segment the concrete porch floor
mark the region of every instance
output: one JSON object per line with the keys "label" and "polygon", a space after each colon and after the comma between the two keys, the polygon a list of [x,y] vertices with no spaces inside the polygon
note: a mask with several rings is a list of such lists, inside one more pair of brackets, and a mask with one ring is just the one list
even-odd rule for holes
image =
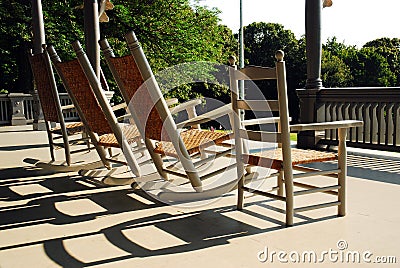
{"label": "concrete porch floor", "polygon": [[[45,132],[35,132],[29,127],[0,127],[0,267],[171,267],[279,267],[285,265],[303,267],[339,267],[400,267],[400,159],[397,154],[373,156],[376,152],[357,151],[349,156],[349,173],[347,191],[347,216],[335,217],[336,209],[330,208],[296,215],[296,225],[289,228],[283,226],[282,204],[262,197],[247,196],[245,210],[240,212],[236,210],[236,192],[231,192],[216,200],[198,205],[168,206],[132,189],[130,185],[107,186],[95,180],[84,178],[76,173],[53,173],[35,168],[22,160],[26,158],[50,160]],[[317,255],[316,262],[307,260],[311,251]]]}

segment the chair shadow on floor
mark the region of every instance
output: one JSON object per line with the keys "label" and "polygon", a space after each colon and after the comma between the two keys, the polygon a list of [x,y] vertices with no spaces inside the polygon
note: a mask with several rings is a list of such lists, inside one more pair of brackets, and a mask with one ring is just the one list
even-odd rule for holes
{"label": "chair shadow on floor", "polygon": [[[46,256],[57,264],[67,267],[81,267],[105,264],[135,258],[142,258],[195,251],[228,244],[230,239],[244,237],[284,229],[284,211],[274,207],[273,201],[266,200],[253,202],[249,201],[247,211],[238,212],[234,204],[235,193],[229,193],[222,198],[231,198],[232,205],[205,209],[200,207],[183,212],[178,208],[167,206],[149,197],[145,192],[135,190],[128,186],[119,186],[89,187],[87,181],[83,180],[86,184],[81,184],[83,177],[60,174],[61,175],[47,180],[37,181],[33,180],[32,184],[38,184],[52,191],[48,193],[40,193],[21,196],[16,201],[27,201],[23,204],[5,207],[0,205],[0,230],[18,232],[22,228],[48,228],[49,232],[55,228],[61,228],[57,235],[43,237],[38,234],[36,241],[23,241],[1,248],[0,250],[7,250],[36,245],[43,245]],[[300,215],[294,215],[302,220],[298,225],[335,218],[335,216],[315,219]],[[258,209],[268,209],[281,214],[280,220],[259,213]],[[3,196],[9,186],[3,185],[0,190]],[[258,207],[253,211],[250,207]]]}

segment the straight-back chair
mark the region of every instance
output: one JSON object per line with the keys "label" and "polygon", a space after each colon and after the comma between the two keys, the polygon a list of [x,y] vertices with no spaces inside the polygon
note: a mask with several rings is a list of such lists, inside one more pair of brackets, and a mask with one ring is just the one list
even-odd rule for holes
{"label": "straight-back chair", "polygon": [[[62,62],[52,45],[47,50],[58,74],[61,78],[66,89],[70,95],[78,113],[88,130],[88,133],[96,149],[101,160],[106,168],[111,169],[111,163],[116,163],[128,165],[135,176],[140,177],[140,169],[138,164],[131,152],[133,144],[140,145],[140,135],[137,129],[134,125],[127,125],[123,126],[125,135],[122,135],[121,127],[118,123],[116,118],[108,102],[103,90],[96,92],[93,91],[82,67],[77,59],[65,62]],[[104,148],[119,148],[126,152],[125,157],[127,162],[118,160],[111,156],[109,158]],[[102,107],[110,107],[108,113],[103,112]],[[98,88],[105,88],[99,81]]]}
{"label": "straight-back chair", "polygon": [[[221,173],[235,165],[226,166],[208,173],[200,175],[198,171],[199,166],[211,161],[220,156],[224,156],[231,152],[231,148],[222,151],[210,156],[200,157],[202,150],[211,145],[223,145],[225,141],[230,139],[230,135],[226,133],[206,131],[196,128],[192,128],[184,130],[177,128],[170,111],[167,106],[161,91],[138,41],[134,33],[129,31],[126,37],[131,53],[130,66],[122,71],[129,72],[134,72],[141,77],[140,81],[142,84],[138,88],[136,82],[124,78],[122,72],[115,70],[118,68],[116,64],[111,63],[110,65],[120,89],[129,98],[129,103],[128,108],[139,130],[157,170],[161,177],[168,181],[168,174],[188,179],[195,191],[198,192],[203,192],[202,181],[213,176]],[[180,163],[183,169],[176,170],[177,165],[164,166],[161,156],[167,156],[172,157]],[[194,157],[200,156],[198,161],[193,161]],[[102,48],[108,47],[102,44]],[[109,62],[111,57],[107,57]]]}
{"label": "straight-back chair", "polygon": [[[353,120],[308,124],[289,125],[289,119],[285,64],[283,59],[285,54],[280,50],[275,55],[277,60],[276,66],[272,68],[249,66],[239,70],[231,69],[230,74],[232,109],[237,116],[234,117],[234,127],[237,165],[237,170],[239,178],[238,187],[238,201],[237,207],[240,211],[244,205],[244,191],[250,192],[283,201],[286,205],[286,226],[293,225],[294,213],[332,206],[338,206],[338,215],[345,216],[346,170],[346,134],[347,128],[361,126],[362,122]],[[338,128],[339,136],[338,154],[312,150],[303,150],[291,148],[290,131],[321,130]],[[238,80],[263,80],[265,79],[276,80],[278,95],[278,100],[243,100],[238,98]],[[272,112],[279,112],[279,127],[265,131],[245,130],[242,126],[239,115],[240,109],[256,111],[265,109],[269,107]],[[249,187],[244,183],[247,176],[254,176],[246,173],[245,167],[258,166],[279,171],[272,175],[278,177],[277,194],[266,191]],[[314,204],[295,208],[294,197],[314,193],[325,193],[337,196],[337,201]],[[293,181],[295,179],[310,176],[332,176],[338,180],[336,184],[322,187]],[[259,142],[276,143],[275,147],[255,153],[243,153],[243,143],[247,140],[255,140]],[[330,170],[319,170],[306,167],[302,164],[317,162],[331,161],[338,160],[337,168]],[[294,174],[293,169],[302,172]],[[303,189],[298,190],[295,186]]]}
{"label": "straight-back chair", "polygon": [[[29,59],[35,83],[37,89],[45,123],[49,144],[51,158],[54,163],[55,159],[55,148],[60,147],[64,149],[65,159],[67,166],[71,166],[71,154],[82,152],[90,149],[89,140],[85,133],[85,128],[82,122],[65,123],[64,117],[64,113],[70,111],[74,107],[71,105],[65,106],[61,106],[53,71],[48,55],[45,53],[39,53],[34,55],[29,51]],[[81,144],[86,143],[86,147],[77,149],[77,147],[71,150],[71,145]],[[62,138],[62,142],[58,141]]]}

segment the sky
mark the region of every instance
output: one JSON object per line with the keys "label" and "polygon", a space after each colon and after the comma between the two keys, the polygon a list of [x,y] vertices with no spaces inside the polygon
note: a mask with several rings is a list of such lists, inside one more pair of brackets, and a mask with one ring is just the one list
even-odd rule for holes
{"label": "sky", "polygon": [[[325,42],[329,38],[335,36],[339,42],[349,45],[355,45],[360,48],[367,42],[381,37],[400,38],[400,0],[332,0],[334,4],[330,7],[324,8],[322,12],[322,41]],[[253,22],[268,22],[279,23],[283,25],[285,29],[290,29],[298,38],[305,33],[305,0],[242,0],[243,8],[243,25],[246,26]],[[210,7],[216,7],[222,12],[219,16],[221,19],[221,23],[227,25],[234,32],[238,32],[239,26],[239,0],[202,0],[200,4]]]}

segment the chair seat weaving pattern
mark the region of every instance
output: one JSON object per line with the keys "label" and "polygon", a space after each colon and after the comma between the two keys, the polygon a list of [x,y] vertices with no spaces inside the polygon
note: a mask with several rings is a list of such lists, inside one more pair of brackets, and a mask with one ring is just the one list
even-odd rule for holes
{"label": "chair seat weaving pattern", "polygon": [[[191,129],[180,132],[180,135],[184,143],[189,154],[192,154],[200,151],[204,146],[204,148],[212,145],[213,144],[219,144],[225,141],[230,139],[230,134],[225,133],[221,132],[214,132],[196,129]],[[161,141],[157,143],[154,152],[164,155],[166,155],[174,157],[178,156],[173,146],[172,142]]]}
{"label": "chair seat weaving pattern", "polygon": [[[140,134],[136,126],[134,125],[129,125],[123,127],[122,131],[129,144],[131,144],[140,140],[141,139]],[[107,133],[109,134],[104,134],[99,137],[98,145],[108,147],[120,148],[120,146],[114,134],[112,133]]]}
{"label": "chair seat weaving pattern", "polygon": [[[74,135],[80,133],[84,130],[84,126],[82,122],[77,122],[75,123],[71,123],[64,125],[66,126],[66,130],[68,135]],[[62,131],[60,127],[58,126],[51,129],[52,132],[57,134],[62,135]]]}
{"label": "chair seat weaving pattern", "polygon": [[[282,167],[283,160],[282,153],[282,148],[277,148],[272,150],[268,150],[252,154],[243,154],[243,161],[251,165],[267,167],[268,168],[270,167],[279,171]],[[302,150],[293,148],[291,151],[292,159],[292,166],[300,164],[305,164],[315,162],[321,162],[328,161],[337,160],[337,155],[333,153],[326,152],[313,150]]]}

